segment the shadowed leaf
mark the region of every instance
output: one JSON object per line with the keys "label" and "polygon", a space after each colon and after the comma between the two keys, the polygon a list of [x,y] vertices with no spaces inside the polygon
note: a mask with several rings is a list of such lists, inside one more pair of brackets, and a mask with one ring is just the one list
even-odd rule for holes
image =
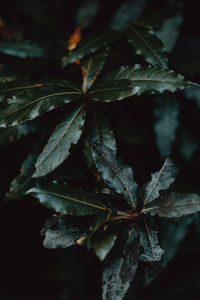
{"label": "shadowed leaf", "polygon": [[0,41],[0,52],[10,55],[22,58],[26,58],[28,57],[32,58],[37,57],[43,57],[45,53],[44,49],[43,48],[33,44],[29,41],[19,40],[3,40],[5,41]]}
{"label": "shadowed leaf", "polygon": [[103,271],[102,281],[103,295],[103,300],[119,300],[123,299],[134,277],[139,263],[140,247],[136,231],[133,227],[129,227],[124,230],[119,236],[113,248],[105,260]]}
{"label": "shadowed leaf", "polygon": [[30,194],[39,199],[40,203],[57,212],[72,215],[84,216],[85,215],[94,215],[98,213],[103,210],[105,211],[108,209],[104,207],[101,196],[91,194],[82,190],[83,189],[71,187],[66,184],[57,183],[49,182],[51,183],[42,184],[36,187],[34,187],[27,191],[27,194]]}
{"label": "shadowed leaf", "polygon": [[101,113],[96,110],[91,110],[89,117],[87,131],[87,136],[85,140],[84,150],[87,161],[90,168],[94,168],[95,166],[94,161],[92,156],[91,147],[96,144],[101,144],[106,146],[111,149],[111,150],[116,151],[116,143],[115,138],[113,132],[109,127],[109,122],[107,118]]}
{"label": "shadowed leaf", "polygon": [[137,194],[137,185],[134,180],[132,168],[126,165],[117,157],[115,152],[107,147],[103,145],[96,145],[92,147],[92,155],[98,170],[104,181],[113,189],[119,194],[124,194],[127,201],[131,207],[136,208]]}
{"label": "shadowed leaf", "polygon": [[76,244],[76,241],[80,238],[86,236],[88,230],[86,225],[81,222],[80,224],[80,220],[75,217],[71,216],[64,216],[62,217],[53,217],[46,221],[45,227],[43,230],[43,235],[45,235],[45,238],[43,242],[44,247],[52,249],[69,247]]}
{"label": "shadowed leaf", "polygon": [[162,196],[157,200],[150,206],[153,210],[152,211],[153,215],[155,213],[161,217],[175,218],[195,213],[199,211],[200,211],[200,196],[196,194],[188,193],[181,193],[171,192],[170,194]]}
{"label": "shadowed leaf", "polygon": [[76,61],[81,59],[87,55],[91,54],[104,47],[116,40],[118,36],[118,34],[113,31],[107,31],[100,34],[99,33],[80,41],[77,46],[74,50],[68,52],[66,56],[62,58],[62,63],[63,67]]}

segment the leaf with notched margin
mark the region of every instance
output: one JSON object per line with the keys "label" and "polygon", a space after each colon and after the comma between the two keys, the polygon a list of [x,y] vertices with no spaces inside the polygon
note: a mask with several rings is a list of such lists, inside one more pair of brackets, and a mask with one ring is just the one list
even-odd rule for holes
{"label": "leaf with notched margin", "polygon": [[110,44],[115,41],[118,37],[117,33],[113,31],[105,31],[107,32],[103,32],[100,34],[95,34],[85,39],[80,41],[75,49],[68,52],[66,56],[62,58],[62,63],[63,67],[64,67],[69,64],[73,63],[77,60],[79,60],[88,55],[95,52],[100,49]]}
{"label": "leaf with notched margin", "polygon": [[167,158],[166,159],[160,171],[151,174],[152,178],[151,179],[148,183],[144,185],[142,189],[143,195],[143,201],[144,205],[151,202],[155,199],[159,197],[159,194],[160,190],[164,190],[168,189],[171,184],[173,183],[176,178],[179,171],[177,167],[174,162],[171,159]]}
{"label": "leaf with notched margin", "polygon": [[161,40],[159,39],[153,31],[146,28],[138,25],[137,24],[133,24],[128,28],[127,32],[128,40],[131,44],[136,53],[136,54],[141,55],[144,57],[147,62],[153,65],[157,65],[166,68],[168,64],[168,60],[165,47]]}
{"label": "leaf with notched margin", "polygon": [[88,231],[88,226],[87,226],[77,218],[72,216],[64,216],[60,217],[51,217],[50,219],[46,221],[44,229],[42,230],[42,234],[46,236],[43,242],[44,247],[51,249],[62,248],[66,248],[76,244],[76,241],[80,238],[86,236]]}
{"label": "leaf with notched margin", "polygon": [[199,85],[189,81],[185,81],[184,77],[179,74],[174,73],[172,70],[155,66],[143,67],[139,65],[135,65],[134,67],[130,66],[126,66],[116,70],[109,74],[107,76],[96,81],[89,92],[89,96],[95,101],[110,102],[123,99],[130,96],[139,96],[146,93],[155,94],[161,94],[166,91],[173,92],[186,88],[191,87],[198,87]]}
{"label": "leaf with notched margin", "polygon": [[140,249],[139,241],[136,230],[132,225],[131,227],[127,228],[121,233],[120,233],[116,242],[110,253],[108,255],[105,260],[103,271],[102,282],[103,296],[103,300],[122,300],[124,297],[134,277],[139,263]]}
{"label": "leaf with notched margin", "polygon": [[96,194],[91,194],[85,191],[80,188],[75,188],[65,184],[49,182],[50,183],[44,183],[32,188],[25,193],[30,194],[37,198],[42,204],[51,209],[57,212],[66,214],[71,215],[83,216],[88,215],[93,215],[97,214],[101,211],[107,211],[107,208],[103,204],[101,196]]}
{"label": "leaf with notched margin", "polygon": [[140,244],[143,248],[145,252],[141,255],[141,259],[145,261],[160,261],[161,257],[164,252],[165,251],[160,248],[158,241],[158,229],[157,229],[155,224],[152,219],[153,218],[142,218],[138,227],[140,240]]}
{"label": "leaf with notched margin", "polygon": [[77,143],[82,133],[84,125],[85,119],[85,104],[81,104],[75,108],[73,112],[67,114],[63,119],[57,126],[50,137],[48,142],[39,156],[36,163],[35,168],[36,166],[36,171],[32,177],[40,177],[45,175],[51,172],[61,164],[69,155],[69,150],[72,143],[75,144]]}
{"label": "leaf with notched margin", "polygon": [[84,151],[87,161],[88,165],[91,169],[95,167],[94,161],[92,156],[91,147],[95,144],[101,144],[106,146],[111,149],[111,150],[116,151],[116,141],[113,132],[109,127],[109,122],[108,118],[106,118],[104,114],[101,113],[96,110],[91,110],[89,114],[88,124],[87,129],[87,135],[85,139]]}
{"label": "leaf with notched margin", "polygon": [[162,217],[174,218],[183,216],[195,213],[200,211],[200,196],[196,194],[189,193],[185,193],[171,192],[171,193],[166,195],[160,196],[160,198],[154,201],[154,203],[147,208],[151,208],[152,214],[156,214]]}
{"label": "leaf with notched margin", "polygon": [[92,153],[94,161],[100,174],[105,182],[113,189],[119,194],[124,194],[127,201],[131,207],[136,208],[137,194],[137,185],[134,180],[133,171],[131,167],[126,165],[119,159],[114,151],[103,145],[94,145],[92,148]]}
{"label": "leaf with notched margin", "polygon": [[0,94],[1,105],[0,120],[0,126],[5,127],[9,125],[16,125],[27,120],[31,120],[36,118],[45,112],[51,111],[53,109],[59,106],[69,102],[75,99],[80,96],[80,90],[67,81],[63,80],[52,80],[52,82],[49,81],[45,82],[40,82],[36,83],[32,81],[15,81],[7,83],[1,85]]}

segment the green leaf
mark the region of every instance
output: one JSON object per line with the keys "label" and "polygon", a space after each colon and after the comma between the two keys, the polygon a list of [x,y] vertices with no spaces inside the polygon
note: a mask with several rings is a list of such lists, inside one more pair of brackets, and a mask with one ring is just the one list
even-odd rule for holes
{"label": "green leaf", "polygon": [[39,199],[40,203],[57,212],[72,215],[82,216],[89,215],[94,215],[98,213],[103,210],[103,211],[107,211],[107,208],[105,208],[101,200],[101,196],[91,194],[82,190],[83,189],[71,187],[66,184],[58,184],[53,182],[49,182],[51,183],[42,184],[38,186],[34,187],[27,191],[27,194],[30,194]]}
{"label": "green leaf", "polygon": [[104,78],[96,82],[89,93],[90,97],[95,101],[110,102],[123,99],[129,96],[138,96],[145,93],[149,93],[154,94],[156,93],[161,94],[166,91],[173,92],[189,87],[197,87],[198,85],[189,81],[185,81],[184,77],[179,74],[176,74],[171,70],[155,66],[143,67],[139,65],[135,65],[134,67],[129,66],[123,67],[114,71]]}
{"label": "green leaf", "polygon": [[179,148],[180,153],[183,158],[188,161],[191,160],[194,155],[194,154],[198,148],[199,144],[199,138],[198,136],[194,136],[189,132],[186,131],[182,132],[180,139]]}
{"label": "green leaf", "polygon": [[81,136],[84,125],[85,119],[85,104],[81,104],[71,113],[66,115],[60,123],[59,123],[50,137],[48,142],[46,146],[44,147],[43,151],[39,156],[36,163],[35,168],[36,166],[36,171],[32,177],[40,177],[45,175],[51,172],[61,164],[70,154],[69,150],[72,144],[76,144]]}
{"label": "green leaf", "polygon": [[156,106],[154,112],[155,117],[154,130],[156,136],[156,140],[159,150],[161,157],[166,157],[171,155],[173,145],[176,139],[176,134],[179,123],[179,106],[180,108],[179,101],[173,95],[169,96],[169,95],[164,96],[161,99],[160,97],[156,99]]}
{"label": "green leaf", "polygon": [[117,157],[115,152],[107,147],[103,145],[94,145],[92,148],[92,155],[98,170],[104,181],[113,189],[119,194],[124,194],[127,201],[131,207],[136,208],[137,194],[137,185],[134,180],[133,172],[131,167],[126,165]]}
{"label": "green leaf", "polygon": [[99,0],[83,0],[79,5],[75,20],[76,20],[76,26],[81,28],[85,28],[89,26],[91,24],[95,17],[97,13],[99,8],[100,2]]}
{"label": "green leaf", "polygon": [[168,63],[168,61],[166,53],[166,49],[165,49],[163,44],[161,41],[152,30],[147,29],[141,26],[134,24],[133,24],[127,29],[128,40],[131,44],[134,50],[138,55],[142,55],[148,63],[152,64],[153,65],[157,65],[163,67],[167,67]]}
{"label": "green leaf", "polygon": [[143,248],[144,252],[141,256],[141,259],[145,261],[160,261],[161,257],[164,252],[165,251],[160,248],[158,241],[158,230],[155,225],[155,224],[152,219],[153,218],[142,218],[142,219],[139,225],[139,231],[140,243]]}
{"label": "green leaf", "polygon": [[97,111],[98,110],[91,110],[89,117],[87,131],[87,136],[85,140],[84,150],[87,161],[90,168],[94,168],[95,166],[94,161],[92,156],[91,147],[95,144],[101,144],[106,146],[111,149],[111,150],[116,151],[116,141],[113,132],[109,127],[109,122],[107,118],[102,113]]}
{"label": "green leaf", "polygon": [[134,277],[139,263],[140,249],[139,241],[137,237],[137,233],[134,227],[127,228],[119,235],[117,240],[113,248],[106,258],[103,270],[102,284],[103,286],[103,300],[122,300],[124,297]]}
{"label": "green leaf", "polygon": [[164,163],[160,171],[151,174],[151,181],[149,182],[143,186],[143,201],[144,205],[145,205],[151,202],[155,199],[159,197],[159,194],[160,190],[164,190],[168,189],[171,184],[173,183],[177,176],[179,170],[175,164],[171,159],[167,158]]}
{"label": "green leaf", "polygon": [[129,0],[124,3],[123,3],[115,13],[111,21],[110,26],[111,29],[119,31],[124,31],[131,22],[135,21],[140,14],[143,10],[147,3],[147,0]]}
{"label": "green leaf", "polygon": [[152,213],[155,214],[155,213],[161,217],[175,218],[195,213],[199,211],[200,211],[200,196],[196,194],[192,193],[181,193],[171,192],[170,194],[161,196],[158,200],[154,201],[153,205],[148,207],[149,209],[151,206]]}
{"label": "green leaf", "polygon": [[51,249],[62,248],[66,248],[76,244],[76,241],[80,238],[86,236],[88,229],[87,231],[87,226],[85,226],[85,224],[75,217],[71,216],[64,216],[60,217],[53,217],[46,221],[45,227],[43,230],[43,235],[45,235],[45,238],[43,242],[44,247]]}
{"label": "green leaf", "polygon": [[104,230],[102,229],[100,234],[99,232],[95,234],[92,240],[92,247],[94,250],[94,251],[101,261],[103,261],[106,257],[113,247],[115,243],[118,233],[117,231],[112,229],[110,225],[109,224],[106,230]]}
{"label": "green leaf", "polygon": [[180,15],[176,15],[171,18],[166,20],[165,21],[162,26],[156,33],[156,34],[158,37],[163,43],[168,51],[171,52],[173,49],[175,45],[179,35],[179,31],[183,20],[183,17]]}
{"label": "green leaf", "polygon": [[70,83],[66,81],[62,80],[52,80],[52,82],[47,82],[43,83],[39,81],[38,83],[31,81],[16,81],[1,85],[0,96],[2,107],[0,114],[0,126],[5,127],[9,125],[16,125],[27,120],[31,120],[36,118],[43,113],[51,110],[58,106],[62,105],[71,101],[79,96],[80,96],[80,91]]}
{"label": "green leaf", "polygon": [[68,55],[62,58],[62,63],[63,67],[76,61],[81,59],[87,55],[93,53],[111,43],[117,39],[118,35],[118,34],[113,31],[105,31],[107,32],[103,32],[100,34],[95,34],[79,42],[77,46],[74,50],[68,52]]}
{"label": "green leaf", "polygon": [[82,89],[84,93],[86,93],[92,85],[95,80],[102,69],[105,63],[105,61],[108,55],[108,47],[106,48],[104,48],[90,56],[90,57],[85,58],[82,60],[81,61],[82,70],[83,74],[83,80]]}
{"label": "green leaf", "polygon": [[3,40],[5,41],[0,41],[0,52],[10,55],[22,58],[26,58],[28,57],[32,58],[37,57],[43,57],[45,53],[44,49],[40,47],[37,45],[33,44],[29,41],[19,40]]}

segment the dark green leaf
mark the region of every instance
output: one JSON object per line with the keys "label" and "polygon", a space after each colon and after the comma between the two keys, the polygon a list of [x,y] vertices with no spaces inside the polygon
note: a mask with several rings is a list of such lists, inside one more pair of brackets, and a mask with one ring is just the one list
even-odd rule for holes
{"label": "dark green leaf", "polygon": [[81,61],[82,70],[83,74],[83,78],[82,91],[86,93],[92,85],[93,83],[96,79],[103,67],[108,54],[108,48],[103,48],[103,49],[92,55],[91,56],[86,58]]}
{"label": "dark green leaf", "polygon": [[101,144],[106,146],[111,149],[111,150],[116,151],[116,143],[114,135],[112,130],[110,130],[109,126],[109,122],[107,118],[101,113],[97,111],[93,110],[91,110],[89,117],[89,119],[87,131],[87,136],[85,140],[85,148],[84,150],[89,167],[91,168],[95,167],[91,151],[91,147],[95,144]]}
{"label": "dark green leaf", "polygon": [[148,0],[129,0],[127,1],[121,5],[114,15],[111,21],[110,26],[111,29],[119,31],[122,30],[122,31],[125,30],[130,23],[136,20],[136,19],[140,14],[143,10],[146,5],[147,1]]}
{"label": "dark green leaf", "polygon": [[79,8],[76,15],[76,23],[77,27],[83,28],[87,27],[91,24],[95,17],[98,11],[100,2],[99,0],[84,0],[79,4]]}
{"label": "dark green leaf", "polygon": [[2,107],[0,114],[0,126],[4,127],[8,125],[16,125],[24,121],[34,119],[43,113],[49,111],[62,104],[67,103],[76,98],[80,95],[80,91],[70,83],[66,81],[62,80],[55,81],[43,83],[41,82],[35,83],[32,81],[22,81],[12,82],[2,85],[0,91],[0,96]]}
{"label": "dark green leaf", "polygon": [[72,144],[76,144],[80,137],[84,126],[85,118],[85,104],[81,104],[71,113],[66,115],[64,119],[58,124],[51,136],[47,144],[38,158],[35,167],[36,167],[36,171],[33,177],[40,177],[45,175],[51,172],[56,168],[67,158],[70,153],[69,150]]}
{"label": "dark green leaf", "polygon": [[179,147],[180,147],[180,151],[179,149],[181,156],[186,160],[191,160],[195,152],[198,148],[199,144],[199,137],[197,136],[192,136],[190,132],[184,131],[181,135]]}
{"label": "dark green leaf", "polygon": [[127,31],[128,39],[136,53],[143,56],[147,62],[148,62],[153,65],[157,65],[163,67],[167,67],[168,63],[167,54],[166,56],[166,51],[163,44],[160,39],[158,39],[154,32],[141,26],[134,24],[132,24]]}
{"label": "dark green leaf", "polygon": [[29,58],[38,57],[43,57],[45,53],[44,49],[40,47],[37,45],[32,44],[30,41],[16,40],[6,40],[4,41],[0,41],[0,52],[4,53],[5,54],[12,55],[17,57],[24,58],[31,57]]}
{"label": "dark green leaf", "polygon": [[100,34],[99,33],[89,37],[79,42],[77,46],[74,50],[69,51],[67,56],[63,57],[62,61],[63,67],[76,61],[81,59],[87,55],[91,54],[111,43],[117,39],[118,35],[118,34],[112,31],[107,31]]}
{"label": "dark green leaf", "polygon": [[139,66],[141,65],[136,65],[133,67],[129,66],[121,68],[113,72],[104,78],[96,82],[89,93],[90,96],[93,100],[98,101],[109,102],[123,99],[129,96],[134,95],[138,96],[145,93],[152,93],[150,94],[158,93],[162,93],[166,91],[173,92],[189,87],[198,86],[198,85],[189,81],[185,81],[183,77],[179,74],[176,74],[171,70],[154,66],[144,67]]}
{"label": "dark green leaf", "polygon": [[87,234],[87,228],[83,222],[80,223],[80,220],[72,216],[65,216],[61,217],[53,217],[45,223],[45,233],[44,231],[45,238],[43,242],[44,247],[52,249],[59,248],[64,248],[69,247],[76,244],[76,241]]}
{"label": "dark green leaf", "polygon": [[164,252],[165,251],[160,248],[158,241],[158,230],[152,219],[153,218],[143,218],[140,223],[139,225],[139,229],[140,243],[143,248],[144,252],[141,256],[141,259],[145,261],[160,261],[161,257]]}
{"label": "dark green leaf", "polygon": [[200,89],[198,88],[190,88],[185,90],[184,89],[184,93],[187,98],[195,101],[198,107],[200,107]]}
{"label": "dark green leaf", "polygon": [[200,196],[196,194],[188,193],[181,193],[171,192],[170,194],[162,196],[152,204],[151,209],[153,214],[155,213],[161,217],[175,218],[195,213],[199,211],[200,211]]}
{"label": "dark green leaf", "polygon": [[171,159],[167,158],[164,163],[160,171],[151,174],[152,177],[150,182],[147,183],[143,188],[143,201],[144,205],[151,202],[155,199],[159,197],[159,194],[160,190],[166,190],[174,181],[175,180],[179,170],[175,164]]}
{"label": "dark green leaf", "polygon": [[180,108],[179,101],[173,95],[169,96],[169,95],[164,96],[161,99],[160,97],[156,99],[156,106],[154,112],[155,118],[154,129],[157,143],[161,157],[167,157],[171,155],[173,145],[176,139],[176,134],[179,123],[179,106]]}
{"label": "dark green leaf", "polygon": [[163,43],[168,51],[171,52],[173,49],[178,38],[179,34],[180,27],[182,23],[183,19],[184,18],[180,15],[176,15],[171,18],[166,20],[165,21],[162,26],[157,32],[156,34],[158,37]]}
{"label": "dark green leaf", "polygon": [[140,247],[138,239],[137,234],[134,227],[126,229],[119,235],[115,245],[105,260],[103,271],[103,276],[102,280],[103,288],[103,300],[122,300],[124,297],[135,275],[138,266],[140,253]]}
{"label": "dark green leaf", "polygon": [[115,152],[107,147],[103,145],[96,145],[92,147],[92,155],[98,170],[103,179],[110,187],[116,191],[116,193],[123,194],[131,207],[136,208],[137,196],[137,185],[134,180],[132,168],[126,165],[117,157]]}
{"label": "dark green leaf", "polygon": [[39,199],[40,203],[57,212],[72,215],[84,216],[85,215],[94,215],[98,213],[103,210],[105,211],[108,210],[104,206],[101,200],[101,196],[91,194],[82,190],[83,189],[71,187],[66,184],[58,184],[53,182],[49,182],[51,183],[42,184],[36,187],[34,187],[27,191],[27,194],[30,194]]}

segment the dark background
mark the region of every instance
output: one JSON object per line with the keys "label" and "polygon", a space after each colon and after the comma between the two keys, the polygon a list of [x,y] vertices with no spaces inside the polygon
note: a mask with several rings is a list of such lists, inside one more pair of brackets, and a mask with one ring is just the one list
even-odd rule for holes
{"label": "dark background", "polygon": [[[83,248],[76,246],[67,249],[49,250],[43,247],[40,231],[51,212],[36,202],[33,198],[25,197],[9,203],[1,203],[0,214],[0,273],[1,277],[0,286],[0,299],[25,300],[73,300],[100,299],[101,287],[101,264],[92,251],[88,252]],[[1,4],[0,17],[7,26],[12,31],[26,39],[30,39],[46,47],[53,54],[62,43],[68,39],[76,25],[74,21],[76,11],[81,1],[48,0],[44,1],[6,0]],[[149,172],[158,170],[162,162],[157,148],[153,131],[153,101],[150,97],[148,103],[143,99],[137,100],[133,103],[128,102],[123,105],[123,115],[121,114],[122,104],[116,104],[112,118],[112,125],[116,129],[120,155],[135,167],[137,180],[142,183],[147,180]],[[154,283],[147,288],[141,288],[139,281],[137,291],[130,291],[126,299],[135,299],[136,295],[142,300],[148,298],[155,299],[200,299],[200,275],[199,242],[195,233],[194,225],[191,225],[187,235],[174,259],[170,263],[164,274]],[[30,137],[26,137],[12,145],[1,147],[0,152],[0,180],[2,197],[8,191],[10,182],[18,173],[19,169],[31,146],[31,139],[35,137],[36,133]],[[181,156],[178,141],[174,147],[172,156],[178,161],[181,167],[181,173],[179,179],[182,185],[187,185],[192,190],[199,190],[200,156],[199,149],[188,162]],[[182,38],[200,38],[198,1],[192,0],[183,2],[184,21],[181,30]],[[199,140],[199,107],[193,102],[189,102],[183,99],[181,106],[181,130],[187,129],[195,138]],[[102,0],[100,10],[91,27],[85,30],[85,34],[107,28],[111,17],[116,9],[124,1],[106,1]],[[135,134],[141,142],[128,144],[127,139],[124,139],[119,127],[125,117],[135,129]],[[183,49],[179,45],[171,60],[171,67],[176,69],[176,63],[182,64],[181,59]],[[165,4],[164,1],[149,1],[151,7],[157,9]],[[10,62],[12,58],[2,54],[0,58],[0,63]],[[186,78],[199,82],[197,75]],[[75,158],[81,161],[82,157],[75,153]],[[53,65],[49,67],[49,72],[53,73]]]}

